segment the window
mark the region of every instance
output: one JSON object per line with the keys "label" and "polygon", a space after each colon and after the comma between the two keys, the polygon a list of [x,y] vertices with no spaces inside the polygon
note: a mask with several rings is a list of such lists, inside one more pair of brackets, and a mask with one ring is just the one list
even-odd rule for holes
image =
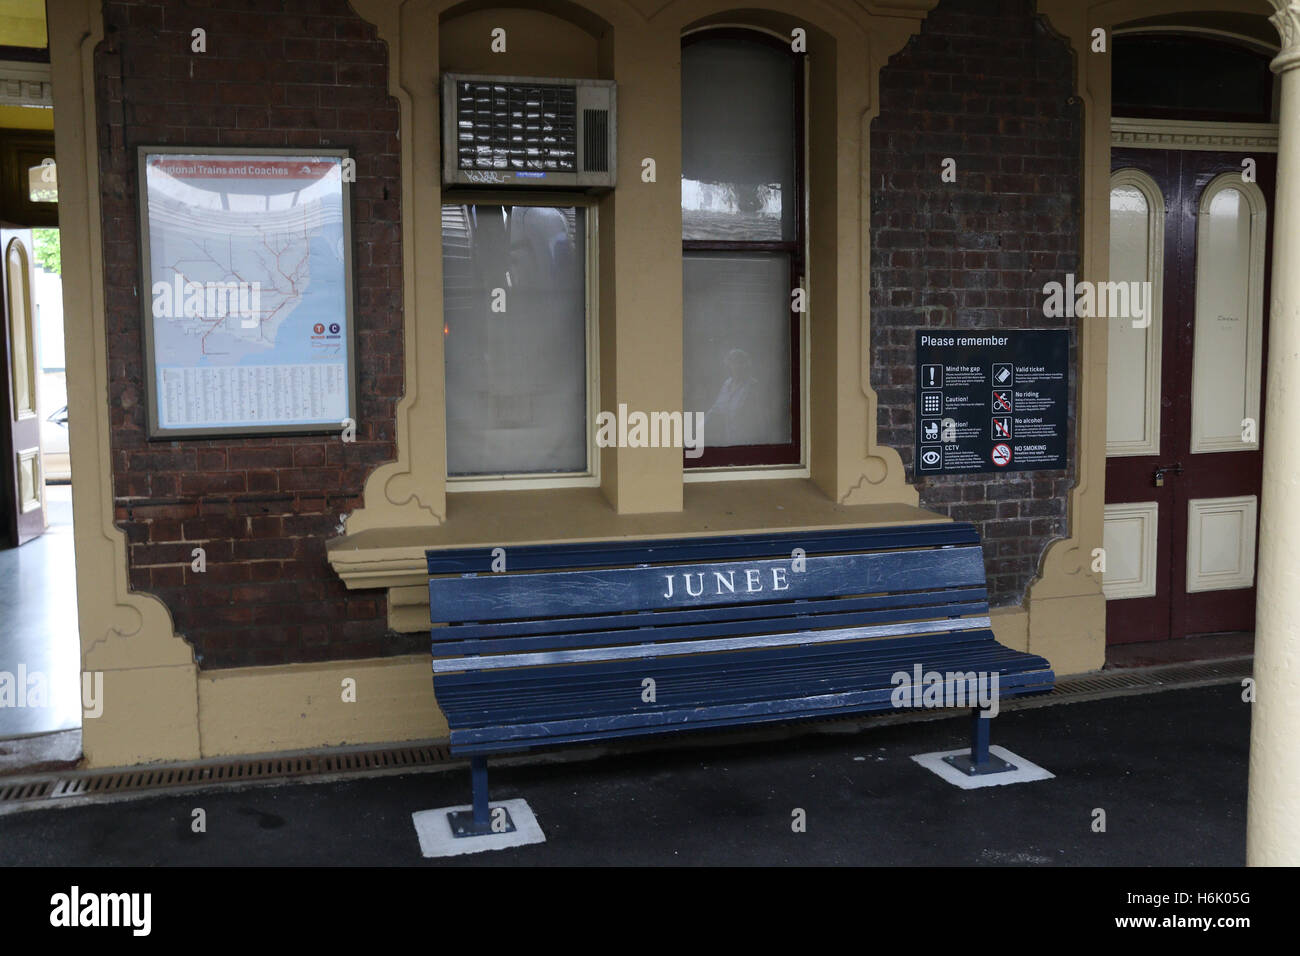
{"label": "window", "polygon": [[447,422],[447,465],[449,477],[577,476],[589,474],[589,341],[587,311],[587,212],[586,208],[533,205],[444,204],[442,210],[445,369]]}
{"label": "window", "polygon": [[754,31],[718,30],[686,37],[682,53],[683,370],[685,411],[705,413],[702,456],[684,459],[687,467],[800,464],[800,313],[793,310],[792,292],[803,284],[805,240],[803,182],[803,62],[783,41]]}

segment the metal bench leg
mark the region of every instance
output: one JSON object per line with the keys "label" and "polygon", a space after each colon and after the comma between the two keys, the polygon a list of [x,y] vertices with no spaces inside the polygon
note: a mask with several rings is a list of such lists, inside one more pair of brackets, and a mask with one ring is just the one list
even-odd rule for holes
{"label": "metal bench leg", "polygon": [[971,748],[969,754],[959,754],[943,757],[944,761],[966,774],[972,776],[1005,772],[1017,769],[1014,765],[989,752],[990,726],[992,718],[982,717],[980,708],[975,708],[971,711],[973,723],[971,731]]}
{"label": "metal bench leg", "polygon": [[472,809],[467,811],[454,811],[447,815],[453,835],[457,838],[515,832],[516,828],[507,810],[499,806],[494,810],[490,807],[487,770],[487,757],[480,755],[470,757]]}
{"label": "metal bench leg", "polygon": [[483,756],[475,756],[471,758],[471,775],[473,818],[473,825],[481,832],[490,832],[489,805],[487,767],[487,758]]}
{"label": "metal bench leg", "polygon": [[985,719],[981,718],[979,709],[972,710],[971,761],[974,768],[974,772],[978,772],[987,765],[990,757],[989,750],[990,728],[991,719]]}

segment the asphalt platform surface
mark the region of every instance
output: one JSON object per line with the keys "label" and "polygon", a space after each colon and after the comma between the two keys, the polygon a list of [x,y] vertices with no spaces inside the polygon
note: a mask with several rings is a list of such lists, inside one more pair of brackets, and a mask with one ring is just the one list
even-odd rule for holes
{"label": "asphalt platform surface", "polygon": [[[547,838],[542,844],[444,859],[422,858],[411,813],[469,802],[467,769],[143,797],[107,804],[58,807],[0,815],[0,865],[328,866],[894,865],[1242,866],[1245,861],[1245,818],[1250,707],[1233,684],[1005,712],[992,724],[992,741],[1053,772],[1054,779],[963,792],[909,758],[967,746],[968,718],[873,726],[870,720],[769,734],[767,739],[723,735],[635,745],[590,759],[561,754],[533,763],[491,767],[492,800],[526,798]],[[195,808],[206,813],[206,833],[191,831]],[[799,808],[806,813],[806,832],[794,832],[791,820]]]}

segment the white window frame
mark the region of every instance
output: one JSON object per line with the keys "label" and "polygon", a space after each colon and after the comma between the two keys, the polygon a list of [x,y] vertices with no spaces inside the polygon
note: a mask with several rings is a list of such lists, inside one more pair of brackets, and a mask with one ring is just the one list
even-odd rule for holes
{"label": "white window frame", "polygon": [[[587,469],[581,472],[561,473],[510,473],[457,476],[446,474],[446,493],[593,487],[600,486],[600,454],[595,442],[595,423],[599,408],[600,383],[599,372],[598,306],[599,246],[598,205],[593,198],[585,195],[555,194],[544,196],[523,196],[497,193],[467,194],[460,191],[446,191],[441,198],[439,206],[453,204],[566,208],[579,207],[584,210],[584,247],[586,344],[585,355],[587,384],[586,421],[585,425]],[[445,355],[443,373],[445,383]]]}

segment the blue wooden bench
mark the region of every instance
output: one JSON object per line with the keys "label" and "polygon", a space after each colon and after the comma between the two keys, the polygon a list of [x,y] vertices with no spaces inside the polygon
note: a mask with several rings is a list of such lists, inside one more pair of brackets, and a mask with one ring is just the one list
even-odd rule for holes
{"label": "blue wooden bench", "polygon": [[[435,695],[448,721],[452,754],[471,757],[472,810],[452,816],[456,835],[490,832],[486,755],[556,744],[895,709],[894,694],[903,674],[946,674],[946,692],[955,696],[972,674],[997,674],[999,697],[1047,692],[1055,679],[1046,659],[1000,646],[990,629],[982,550],[974,527],[960,522],[897,527],[510,547],[504,550],[504,571],[493,571],[493,548],[434,550],[427,552],[431,612],[432,636]],[[974,712],[971,755],[951,762],[972,774],[1007,768],[988,751],[988,724],[968,696]]]}

